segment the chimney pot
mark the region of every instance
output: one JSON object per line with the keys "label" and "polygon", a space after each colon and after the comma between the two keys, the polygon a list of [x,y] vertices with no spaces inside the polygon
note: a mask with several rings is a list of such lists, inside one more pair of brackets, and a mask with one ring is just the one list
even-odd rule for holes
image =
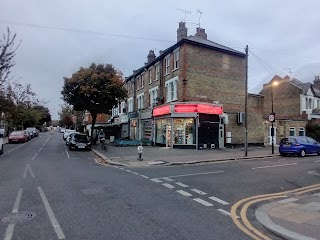
{"label": "chimney pot", "polygon": [[156,59],[156,56],[153,50],[149,50],[149,54],[147,56],[148,62],[146,63],[149,63]]}
{"label": "chimney pot", "polygon": [[187,32],[186,23],[184,22],[179,22],[179,28],[177,30],[177,42],[181,41],[183,38],[187,38]]}
{"label": "chimney pot", "polygon": [[195,36],[199,36],[197,37],[207,40],[207,34],[205,33],[205,29],[199,27],[196,29],[196,33]]}

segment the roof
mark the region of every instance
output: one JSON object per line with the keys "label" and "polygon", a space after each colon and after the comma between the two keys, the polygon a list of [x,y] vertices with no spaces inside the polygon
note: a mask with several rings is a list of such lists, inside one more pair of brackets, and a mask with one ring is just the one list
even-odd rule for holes
{"label": "roof", "polygon": [[218,50],[223,50],[228,52],[245,56],[245,54],[239,51],[237,51],[233,49],[222,45],[212,41],[205,39],[202,38],[197,36],[190,36],[186,38],[186,39],[193,42],[205,45],[215,48]]}
{"label": "roof", "polygon": [[162,59],[169,53],[173,50],[180,46],[184,43],[188,43],[200,46],[206,48],[213,49],[218,51],[227,53],[241,57],[246,57],[246,54],[244,53],[222,45],[209,40],[204,39],[197,36],[190,36],[186,38],[184,38],[175,44],[163,51],[161,55],[160,55],[152,61],[144,66],[140,67],[139,69],[135,70],[135,72],[126,78],[126,82],[135,77],[139,75],[158,61]]}

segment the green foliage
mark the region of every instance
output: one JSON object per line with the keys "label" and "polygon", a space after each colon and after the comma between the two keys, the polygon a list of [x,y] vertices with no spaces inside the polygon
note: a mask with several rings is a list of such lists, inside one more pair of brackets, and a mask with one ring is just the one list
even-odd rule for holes
{"label": "green foliage", "polygon": [[62,91],[63,99],[67,104],[73,105],[75,111],[89,111],[93,119],[92,124],[92,132],[93,130],[96,119],[98,113],[109,113],[113,106],[117,105],[121,101],[127,97],[127,92],[125,88],[122,73],[114,68],[111,64],[103,65],[101,64],[97,65],[93,63],[89,68],[81,68],[69,78],[65,77],[63,89]]}
{"label": "green foliage", "polygon": [[307,122],[306,129],[306,135],[313,138],[319,142],[320,140],[320,125],[316,123],[309,122],[308,124]]}

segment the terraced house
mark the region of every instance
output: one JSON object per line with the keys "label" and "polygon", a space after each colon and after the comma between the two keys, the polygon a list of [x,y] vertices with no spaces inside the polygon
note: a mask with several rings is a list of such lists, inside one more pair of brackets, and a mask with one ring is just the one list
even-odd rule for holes
{"label": "terraced house", "polygon": [[[195,35],[189,37],[185,22],[180,22],[177,31],[177,43],[165,50],[159,52],[159,56],[155,55],[154,51],[150,50],[145,64],[126,78],[126,85],[129,95],[127,101],[122,103],[113,110],[113,117],[121,127],[121,131],[132,138],[163,146],[185,148],[222,148],[229,144],[244,144],[244,116],[246,57],[244,53],[219,44],[207,39],[207,34],[203,28],[197,27]],[[248,118],[250,125],[248,139],[249,143],[263,144],[262,95],[248,94],[248,107],[249,111]]]}

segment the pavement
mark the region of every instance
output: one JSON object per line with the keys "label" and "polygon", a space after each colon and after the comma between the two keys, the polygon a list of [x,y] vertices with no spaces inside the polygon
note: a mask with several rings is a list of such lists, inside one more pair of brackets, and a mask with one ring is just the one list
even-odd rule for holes
{"label": "pavement", "polygon": [[255,212],[256,217],[263,226],[277,235],[285,239],[304,240],[311,240],[320,239],[320,193],[316,194],[294,197],[272,202],[261,206]]}
{"label": "pavement", "polygon": [[111,145],[108,145],[108,151],[101,150],[98,144],[97,146],[93,146],[93,151],[105,160],[107,164],[131,167],[140,167],[162,165],[181,165],[201,163],[220,161],[245,159],[262,158],[272,157],[279,155],[277,146],[274,150],[274,154],[271,154],[271,147],[248,147],[247,157],[243,148],[207,149],[200,150],[190,149],[172,149],[164,147],[150,146],[143,146],[142,162],[138,160],[138,155],[137,146],[133,146],[119,147]]}

